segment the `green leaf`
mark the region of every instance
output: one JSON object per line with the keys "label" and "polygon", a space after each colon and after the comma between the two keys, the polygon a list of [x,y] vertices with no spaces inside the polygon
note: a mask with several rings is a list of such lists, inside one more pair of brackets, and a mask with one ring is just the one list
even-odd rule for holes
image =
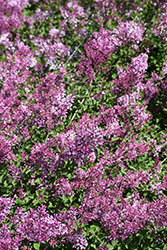
{"label": "green leaf", "polygon": [[52,203],[49,201],[49,205],[48,208],[53,208],[54,207]]}
{"label": "green leaf", "polygon": [[33,199],[33,205],[35,206],[39,203],[39,199],[35,199],[34,201]]}
{"label": "green leaf", "polygon": [[5,176],[1,175],[0,178],[0,183],[4,182],[3,181],[3,177]]}
{"label": "green leaf", "polygon": [[39,250],[40,248],[40,242],[37,242],[33,244],[35,250]]}
{"label": "green leaf", "polygon": [[13,65],[15,58],[16,57],[12,56],[12,60],[11,65]]}
{"label": "green leaf", "polygon": [[89,78],[90,77],[86,77],[82,79],[82,81],[83,83],[87,81]]}

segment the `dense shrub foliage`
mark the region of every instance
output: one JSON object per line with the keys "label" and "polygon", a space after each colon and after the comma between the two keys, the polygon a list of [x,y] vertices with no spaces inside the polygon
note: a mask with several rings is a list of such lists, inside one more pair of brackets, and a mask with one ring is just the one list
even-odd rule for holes
{"label": "dense shrub foliage", "polygon": [[146,249],[150,250],[167,249],[167,105],[167,1],[129,0],[122,1],[114,0],[0,0],[0,198],[0,250],[36,250],[69,249],[103,250]]}

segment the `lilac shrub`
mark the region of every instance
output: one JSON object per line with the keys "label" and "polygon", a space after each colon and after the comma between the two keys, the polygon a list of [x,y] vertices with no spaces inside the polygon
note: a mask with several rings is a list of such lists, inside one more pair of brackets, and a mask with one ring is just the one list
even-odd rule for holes
{"label": "lilac shrub", "polygon": [[166,127],[167,118],[166,81],[167,66],[166,55],[166,1],[131,1],[105,0],[89,1],[85,0],[65,1],[46,0],[42,1],[18,1],[1,1],[0,8],[0,101],[0,186],[0,250],[63,249],[149,249],[166,249],[167,205],[167,186],[166,163],[167,156]]}

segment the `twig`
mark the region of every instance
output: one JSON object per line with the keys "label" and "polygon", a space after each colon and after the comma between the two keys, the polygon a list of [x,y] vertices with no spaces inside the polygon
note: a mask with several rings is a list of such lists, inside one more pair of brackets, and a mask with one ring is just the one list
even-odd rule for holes
{"label": "twig", "polygon": [[[78,109],[76,110],[71,119],[69,123],[69,126],[75,117],[79,109],[83,103],[85,99],[86,98],[83,98]],[[89,90],[87,89],[86,94],[86,96]]]}
{"label": "twig", "polygon": [[47,249],[49,245],[48,245],[43,249],[46,250]]}
{"label": "twig", "polygon": [[163,164],[167,159],[167,158],[166,158],[160,163]]}
{"label": "twig", "polygon": [[69,58],[68,58],[67,62],[62,66],[66,66],[69,61],[70,61],[73,56],[77,51],[78,49],[86,39],[87,38],[89,34],[88,33],[85,37],[76,48]]}
{"label": "twig", "polygon": [[[78,111],[83,103],[85,99],[86,98],[83,98],[80,104],[80,105],[73,115],[68,125],[69,126],[74,119]],[[86,96],[88,94],[89,90],[88,88],[85,94]],[[90,87],[92,83],[92,82],[91,80]]]}

